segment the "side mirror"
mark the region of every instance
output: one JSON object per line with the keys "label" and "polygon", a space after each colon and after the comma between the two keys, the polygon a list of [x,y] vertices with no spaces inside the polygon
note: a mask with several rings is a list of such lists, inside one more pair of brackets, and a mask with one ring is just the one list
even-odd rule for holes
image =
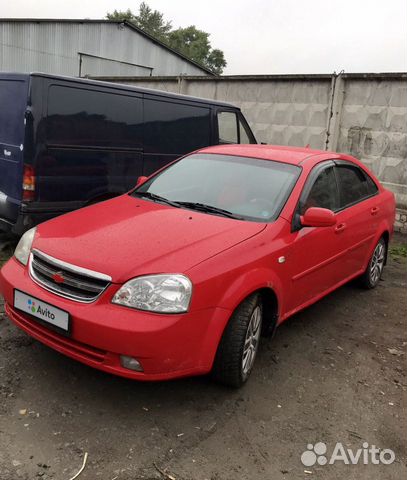
{"label": "side mirror", "polygon": [[328,209],[316,207],[309,207],[305,212],[303,216],[301,216],[301,225],[305,227],[326,227],[335,225],[337,221],[334,212]]}
{"label": "side mirror", "polygon": [[137,180],[137,181],[136,185],[137,187],[144,183],[147,179],[149,177],[145,176],[139,176]]}

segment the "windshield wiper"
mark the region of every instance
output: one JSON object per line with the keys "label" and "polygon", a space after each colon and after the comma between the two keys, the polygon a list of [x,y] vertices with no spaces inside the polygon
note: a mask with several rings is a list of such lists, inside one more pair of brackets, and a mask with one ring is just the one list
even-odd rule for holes
{"label": "windshield wiper", "polygon": [[152,200],[170,205],[179,208],[180,206],[179,202],[174,202],[166,198],[151,192],[137,192],[133,192],[133,196],[134,195],[147,198]]}
{"label": "windshield wiper", "polygon": [[177,201],[177,206],[183,206],[187,208],[203,212],[211,213],[216,214],[230,218],[237,219],[243,219],[243,217],[237,215],[227,210],[213,206],[201,203],[181,201]]}

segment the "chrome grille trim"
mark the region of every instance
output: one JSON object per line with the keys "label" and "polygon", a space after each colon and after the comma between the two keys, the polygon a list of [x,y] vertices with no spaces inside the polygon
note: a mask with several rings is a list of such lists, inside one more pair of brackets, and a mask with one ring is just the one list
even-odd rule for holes
{"label": "chrome grille trim", "polygon": [[[50,256],[38,250],[34,249],[30,254],[29,265],[29,272],[32,279],[34,281],[43,288],[57,295],[73,300],[84,303],[91,303],[97,299],[109,285],[112,279],[108,275],[73,265]],[[52,276],[57,273],[63,274],[64,282],[60,284],[54,281]]]}
{"label": "chrome grille trim", "polygon": [[60,269],[65,269],[74,273],[90,277],[90,278],[94,278],[111,282],[112,278],[108,275],[88,269],[71,264],[55,258],[37,249],[33,249],[32,253],[41,257],[50,263],[52,263]]}

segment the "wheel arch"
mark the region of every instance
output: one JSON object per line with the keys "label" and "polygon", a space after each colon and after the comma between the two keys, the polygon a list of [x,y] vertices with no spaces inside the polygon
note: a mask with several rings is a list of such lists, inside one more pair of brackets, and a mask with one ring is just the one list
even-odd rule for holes
{"label": "wheel arch", "polygon": [[364,270],[368,267],[369,262],[376,246],[380,239],[383,238],[386,244],[385,263],[387,263],[387,259],[389,247],[389,243],[391,238],[391,230],[389,229],[387,224],[383,223],[380,228],[372,239],[368,249],[366,255],[364,262]]}
{"label": "wheel arch", "polygon": [[247,292],[231,310],[231,314],[223,329],[226,329],[231,317],[238,307],[249,298],[255,295],[259,295],[263,308],[263,317],[262,336],[272,336],[278,323],[280,307],[279,299],[273,287],[269,285],[266,285]]}
{"label": "wheel arch", "polygon": [[246,299],[255,294],[260,294],[263,306],[263,321],[262,336],[270,336],[274,333],[275,329],[278,324],[282,314],[283,296],[283,291],[282,282],[275,272],[270,269],[263,268],[259,268],[246,273],[242,276],[238,276],[224,293],[220,302],[221,306],[228,309],[231,314],[224,326],[222,336],[229,322],[231,317],[236,310]]}
{"label": "wheel arch", "polygon": [[274,333],[278,323],[279,315],[279,301],[277,295],[273,289],[269,287],[265,287],[260,289],[254,292],[260,295],[263,307],[263,315],[262,336],[272,336]]}
{"label": "wheel arch", "polygon": [[255,293],[261,293],[267,302],[276,306],[278,318],[281,314],[281,307],[283,303],[283,289],[282,282],[277,274],[273,270],[266,268],[257,268],[235,278],[233,282],[224,292],[219,302],[219,306],[229,309],[233,312],[246,298]]}
{"label": "wheel arch", "polygon": [[389,247],[390,237],[390,232],[387,230],[385,230],[382,234],[380,238],[383,238],[386,244],[385,260],[384,264],[386,265],[387,263]]}

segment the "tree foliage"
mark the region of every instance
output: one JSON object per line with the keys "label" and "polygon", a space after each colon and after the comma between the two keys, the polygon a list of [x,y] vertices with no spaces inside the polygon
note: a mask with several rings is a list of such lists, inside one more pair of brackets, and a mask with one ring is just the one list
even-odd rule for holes
{"label": "tree foliage", "polygon": [[140,5],[138,14],[134,14],[129,8],[125,11],[119,11],[115,10],[111,13],[107,13],[106,18],[110,20],[127,20],[135,24],[139,28],[158,39],[165,42],[169,33],[172,29],[171,22],[165,21],[163,14],[156,10],[152,10],[144,1]]}
{"label": "tree foliage", "polygon": [[122,11],[115,10],[111,13],[107,13],[106,18],[110,20],[127,20],[133,23],[139,28],[194,61],[209,69],[217,74],[221,74],[227,63],[221,50],[212,48],[209,38],[210,34],[198,29],[192,25],[185,28],[172,29],[172,23],[165,20],[163,14],[157,10],[152,10],[144,1],[140,5],[138,13],[134,13],[129,9]]}
{"label": "tree foliage", "polygon": [[221,74],[226,64],[223,52],[218,49],[212,49],[209,39],[209,34],[198,29],[194,25],[184,28],[179,28],[170,32],[168,38],[168,43],[171,47],[198,63],[199,63],[213,71],[214,73]]}

